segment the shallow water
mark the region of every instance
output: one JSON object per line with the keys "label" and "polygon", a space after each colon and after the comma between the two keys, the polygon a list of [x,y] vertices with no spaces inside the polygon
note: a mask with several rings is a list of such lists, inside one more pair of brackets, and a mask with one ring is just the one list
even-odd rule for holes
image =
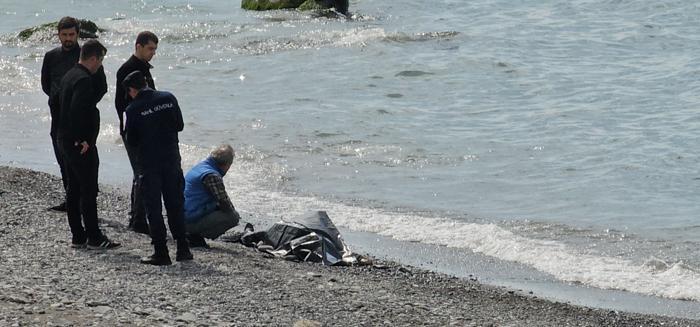
{"label": "shallow water", "polygon": [[396,2],[351,1],[352,19],[329,19],[292,11],[246,12],[234,1],[146,1],[120,2],[99,0],[67,7],[52,1],[5,1],[0,8],[0,163],[29,167],[57,173],[48,139],[49,117],[38,79],[43,53],[57,45],[49,36],[39,36],[22,43],[14,36],[22,29],[69,15],[90,18],[109,30],[100,37],[110,50],[104,62],[111,89],[100,105],[103,122],[99,141],[102,181],[126,186],[130,169],[117,132],[113,101],[115,71],[131,54],[136,33],[151,29],[162,38],[152,71],[158,88],[174,92],[183,108],[186,126],[180,138],[186,167],[205,156],[210,145],[227,141],[237,148],[240,155],[227,183],[238,209],[272,220],[317,208],[327,210],[337,224],[352,230],[375,233],[400,240],[448,246],[530,266],[565,282],[676,299],[700,300],[700,223],[697,218],[700,207],[696,199],[698,155],[697,79],[699,68],[696,23],[700,8],[691,1],[484,1]]}

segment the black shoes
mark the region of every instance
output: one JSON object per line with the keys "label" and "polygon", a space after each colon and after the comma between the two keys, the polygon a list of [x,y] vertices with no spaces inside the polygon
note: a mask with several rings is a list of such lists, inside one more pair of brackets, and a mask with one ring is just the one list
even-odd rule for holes
{"label": "black shoes", "polygon": [[189,244],[188,244],[187,240],[182,240],[177,242],[176,262],[177,261],[179,262],[184,261],[188,261],[193,260],[193,256],[189,248]]}
{"label": "black shoes", "polygon": [[204,248],[209,249],[210,247],[202,236],[195,234],[187,234],[187,239],[189,243],[189,247],[196,248]]}
{"label": "black shoes", "polygon": [[83,249],[87,247],[87,240],[81,241],[79,241],[73,240],[71,244],[71,248],[78,249]]}
{"label": "black shoes", "polygon": [[172,263],[169,255],[167,246],[165,244],[161,245],[154,245],[154,254],[147,257],[141,258],[140,262],[144,264],[156,265],[157,266],[171,265]]}
{"label": "black shoes", "polygon": [[66,212],[67,210],[66,202],[65,201],[60,204],[49,208],[48,209],[48,210],[60,212]]}
{"label": "black shoes", "polygon": [[[171,265],[172,262],[168,253],[160,253],[160,251],[156,251],[153,255],[147,257],[141,258],[140,262],[143,264],[147,264],[159,266]],[[180,262],[193,260],[193,256],[188,247],[183,248],[178,246],[176,257],[176,261]]]}
{"label": "black shoes", "polygon": [[110,240],[106,237],[104,235],[101,239],[94,241],[88,240],[87,244],[86,245],[88,249],[101,250],[108,250],[117,248],[121,246],[121,244]]}
{"label": "black shoes", "polygon": [[171,265],[173,263],[172,262],[168,254],[164,255],[160,255],[154,254],[152,255],[147,257],[141,258],[140,262],[143,264],[147,264],[159,266]]}

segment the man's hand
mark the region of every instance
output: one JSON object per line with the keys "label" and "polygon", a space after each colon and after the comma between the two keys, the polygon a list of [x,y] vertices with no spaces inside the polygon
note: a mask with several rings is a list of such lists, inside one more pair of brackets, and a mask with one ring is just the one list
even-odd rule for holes
{"label": "man's hand", "polygon": [[86,141],[83,141],[79,143],[77,141],[73,144],[76,146],[80,146],[81,147],[80,152],[81,155],[85,154],[88,150],[90,146],[89,145]]}

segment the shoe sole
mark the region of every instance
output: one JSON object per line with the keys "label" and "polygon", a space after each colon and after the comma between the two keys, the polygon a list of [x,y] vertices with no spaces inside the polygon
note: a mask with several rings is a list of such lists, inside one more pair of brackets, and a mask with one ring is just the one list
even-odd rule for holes
{"label": "shoe sole", "polygon": [[87,245],[87,248],[91,250],[109,250],[116,249],[121,247],[121,243],[120,245],[108,247],[104,247],[98,246]]}
{"label": "shoe sole", "polygon": [[74,249],[85,249],[87,246],[87,244],[71,244],[70,247]]}

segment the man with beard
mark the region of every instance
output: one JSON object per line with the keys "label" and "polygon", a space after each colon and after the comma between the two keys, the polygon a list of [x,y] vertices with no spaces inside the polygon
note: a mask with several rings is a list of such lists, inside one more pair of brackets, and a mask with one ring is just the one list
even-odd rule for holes
{"label": "man with beard", "polygon": [[72,235],[72,248],[109,249],[117,248],[121,245],[110,240],[100,231],[97,214],[98,171],[99,161],[96,145],[100,121],[99,112],[96,106],[104,93],[98,91],[106,88],[106,81],[101,85],[96,85],[93,76],[99,72],[107,49],[96,40],[89,40],[82,47],[79,61],[61,78],[59,95],[60,115],[57,131],[57,139],[64,162],[67,180],[66,205],[69,224]]}
{"label": "man with beard", "polygon": [[[59,125],[60,111],[59,101],[60,83],[63,77],[79,60],[81,50],[78,43],[78,39],[80,28],[78,20],[72,17],[63,17],[59,22],[57,27],[58,31],[58,35],[61,45],[47,52],[44,56],[41,73],[41,82],[44,93],[49,96],[48,104],[50,109],[51,123],[50,135],[55,156],[59,166],[65,192],[67,186],[67,176],[65,167],[57,139],[57,129]],[[107,90],[106,77],[103,69],[100,65],[99,71],[90,77],[94,80],[95,90],[94,88],[96,102],[99,102]],[[59,211],[66,211],[66,201],[49,209]]]}
{"label": "man with beard", "polygon": [[135,148],[125,141],[124,121],[125,109],[133,101],[122,86],[125,77],[129,74],[135,71],[140,71],[145,77],[148,88],[155,90],[154,81],[149,70],[153,68],[149,63],[155,54],[158,46],[158,39],[156,35],[149,31],[143,31],[137,35],[134,54],[120,67],[117,73],[115,104],[120,124],[120,133],[122,137],[132,169],[133,175],[131,194],[130,215],[128,228],[133,231],[138,233],[149,234],[149,228],[146,219],[141,187],[139,159]]}

